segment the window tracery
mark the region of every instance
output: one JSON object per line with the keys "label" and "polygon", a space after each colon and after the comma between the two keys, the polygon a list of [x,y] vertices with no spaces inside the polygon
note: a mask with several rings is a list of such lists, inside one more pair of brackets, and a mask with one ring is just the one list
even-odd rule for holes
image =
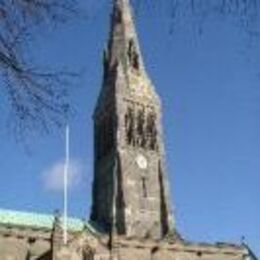
{"label": "window tracery", "polygon": [[[156,113],[147,109],[143,108],[137,108],[130,106],[127,109],[125,116],[125,130],[126,142],[128,145],[145,149],[155,151],[158,149],[158,145],[157,134],[158,136],[156,120],[157,121]],[[149,112],[145,111],[148,110]]]}
{"label": "window tracery", "polygon": [[137,118],[137,122],[136,137],[137,145],[140,147],[145,148],[145,140],[146,142],[145,135],[145,118],[144,111],[145,110],[141,109],[138,111]]}

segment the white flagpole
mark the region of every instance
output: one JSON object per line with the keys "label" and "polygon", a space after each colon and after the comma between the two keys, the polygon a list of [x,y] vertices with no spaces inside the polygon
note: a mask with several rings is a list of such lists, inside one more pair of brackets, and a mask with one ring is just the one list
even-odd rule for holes
{"label": "white flagpole", "polygon": [[69,127],[67,124],[66,129],[66,154],[64,168],[64,207],[63,226],[63,241],[65,245],[67,244],[68,240],[68,234],[67,229],[68,223],[68,180],[69,162]]}

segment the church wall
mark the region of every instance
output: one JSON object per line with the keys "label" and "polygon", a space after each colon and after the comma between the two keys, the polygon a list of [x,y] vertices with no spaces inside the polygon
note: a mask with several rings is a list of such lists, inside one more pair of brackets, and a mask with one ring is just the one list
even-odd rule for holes
{"label": "church wall", "polygon": [[56,260],[112,260],[179,260],[242,260],[249,259],[249,253],[246,249],[238,247],[231,247],[227,246],[223,247],[219,247],[218,245],[204,246],[185,246],[181,245],[180,247],[175,245],[171,248],[165,248],[164,247],[158,249],[156,246],[148,246],[144,244],[140,243],[140,244],[135,243],[131,246],[130,244],[122,246],[118,245],[110,252],[107,247],[107,251],[103,251],[95,250],[94,255],[85,254],[81,252],[76,252],[79,250],[75,250],[63,248],[57,255]]}
{"label": "church wall", "polygon": [[139,249],[125,248],[120,250],[118,255],[118,259],[126,260],[135,259],[146,260],[150,260],[150,251],[147,249]]}
{"label": "church wall", "polygon": [[140,242],[140,243],[132,242],[134,243],[127,243],[117,247],[114,251],[115,259],[126,260],[174,260],[172,259],[181,260],[239,260],[248,259],[249,254],[248,250],[243,247],[228,245],[223,245],[215,244],[217,245],[191,244],[179,243],[171,245],[166,243],[161,245],[160,243],[156,244],[149,244]]}
{"label": "church wall", "polygon": [[14,227],[10,228],[6,227],[0,227],[0,260],[26,260],[30,259],[31,260],[35,259],[50,249],[50,232],[42,230],[35,230],[28,228],[19,228]]}
{"label": "church wall", "polygon": [[183,260],[240,260],[244,259],[243,255],[234,253],[234,254],[228,253],[230,254],[218,253],[201,253],[201,251],[191,252],[177,252],[165,250],[166,251],[160,251],[156,253],[151,255],[150,259],[153,260],[170,260],[174,259]]}
{"label": "church wall", "polygon": [[26,259],[27,251],[27,241],[24,239],[19,239],[11,237],[3,238],[2,236],[0,239],[0,258],[3,260],[8,260],[10,259],[15,260]]}
{"label": "church wall", "polygon": [[170,260],[174,259],[179,260],[240,260],[244,259],[243,255],[241,254],[233,254],[213,253],[203,253],[202,255],[200,251],[194,252],[177,252],[165,250],[166,251],[160,251],[154,254],[149,251],[150,250],[144,249],[130,249],[129,248],[122,250],[119,254],[119,259],[126,260],[134,259],[137,260]]}

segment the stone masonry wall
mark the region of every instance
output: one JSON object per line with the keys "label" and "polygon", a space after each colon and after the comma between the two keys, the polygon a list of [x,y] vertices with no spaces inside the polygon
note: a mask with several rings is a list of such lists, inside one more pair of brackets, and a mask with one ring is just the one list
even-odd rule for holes
{"label": "stone masonry wall", "polygon": [[50,249],[50,240],[51,232],[46,230],[36,230],[29,228],[14,227],[0,226],[0,260],[32,260],[36,259]]}
{"label": "stone masonry wall", "polygon": [[127,260],[174,260],[172,259],[181,260],[241,260],[246,259],[249,254],[248,250],[243,247],[233,245],[223,244],[210,245],[204,244],[191,244],[179,242],[171,245],[166,243],[150,244],[146,242],[140,243],[133,242],[129,243],[123,243],[115,250],[114,259]]}

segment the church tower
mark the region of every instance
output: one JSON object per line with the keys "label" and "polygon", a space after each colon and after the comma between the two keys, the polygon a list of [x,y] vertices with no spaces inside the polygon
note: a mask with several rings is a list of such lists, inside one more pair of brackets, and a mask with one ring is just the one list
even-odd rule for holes
{"label": "church tower", "polygon": [[114,0],[109,41],[103,57],[104,72],[102,88],[97,103],[94,114],[94,147],[95,153],[94,158],[93,202],[91,216],[91,220],[104,228],[107,232],[111,232],[128,237],[162,239],[174,229],[173,217],[170,207],[167,178],[165,173],[164,152],[161,123],[161,109],[160,100],[145,70],[136,32],[129,0]]}

